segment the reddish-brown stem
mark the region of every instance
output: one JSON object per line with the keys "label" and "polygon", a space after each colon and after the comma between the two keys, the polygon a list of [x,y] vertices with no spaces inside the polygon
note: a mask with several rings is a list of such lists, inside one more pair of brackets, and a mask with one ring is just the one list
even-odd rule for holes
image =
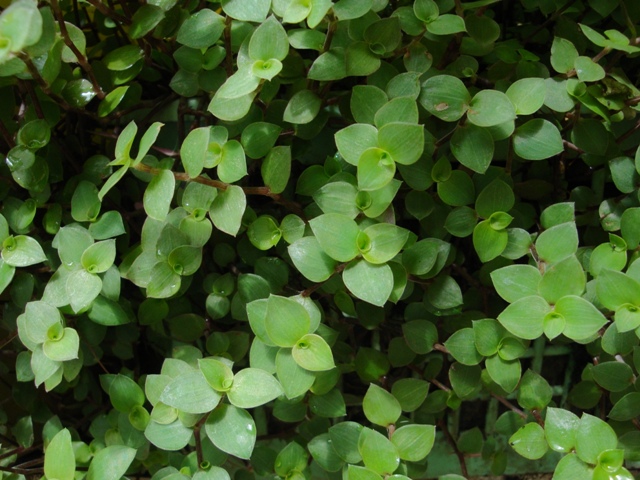
{"label": "reddish-brown stem", "polygon": [[61,35],[65,44],[69,47],[76,57],[78,62],[82,68],[88,75],[93,87],[94,92],[99,99],[104,99],[105,95],[99,84],[91,66],[88,62],[86,57],[81,53],[70,37],[57,0],[51,0],[51,6],[59,26]]}
{"label": "reddish-brown stem", "polygon": [[132,23],[130,19],[119,14],[101,2],[96,0],[88,0],[89,3],[104,15],[116,21],[128,25]]}
{"label": "reddish-brown stem", "polygon": [[506,399],[505,398],[500,396],[493,393],[491,393],[492,396],[509,409],[524,419],[528,418],[525,412],[514,405]]}

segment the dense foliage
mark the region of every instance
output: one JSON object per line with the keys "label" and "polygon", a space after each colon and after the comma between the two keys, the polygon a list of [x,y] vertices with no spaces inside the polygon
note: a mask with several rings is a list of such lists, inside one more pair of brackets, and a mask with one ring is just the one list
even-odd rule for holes
{"label": "dense foliage", "polygon": [[525,472],[547,464],[557,479],[633,479],[627,468],[640,459],[640,247],[640,61],[640,2],[631,0],[225,0],[221,2],[97,0],[15,0],[0,13],[0,290],[4,339],[0,344],[0,473],[3,479],[118,480],[124,475],[176,480],[328,479],[369,480],[435,477],[451,480],[478,473]]}

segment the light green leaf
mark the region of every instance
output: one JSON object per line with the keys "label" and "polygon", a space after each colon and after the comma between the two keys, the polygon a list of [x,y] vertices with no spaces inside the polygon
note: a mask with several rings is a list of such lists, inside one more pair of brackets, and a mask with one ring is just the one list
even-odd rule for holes
{"label": "light green leaf", "polygon": [[206,413],[216,408],[222,396],[212,388],[208,383],[200,370],[194,370],[176,377],[163,391],[159,400],[165,404],[187,413],[199,414]]}
{"label": "light green leaf", "polygon": [[408,239],[409,231],[395,225],[384,223],[380,223],[371,226],[360,232],[357,238],[358,248],[362,254],[364,259],[373,264],[382,264],[387,262],[396,256],[400,251]]}
{"label": "light green leaf", "polygon": [[272,342],[277,345],[283,347],[292,347],[308,332],[310,324],[310,318],[308,312],[301,304],[290,298],[273,295],[271,295],[267,302],[265,325],[266,332]]}
{"label": "light green leaf", "polygon": [[315,334],[306,334],[297,341],[292,350],[292,354],[293,358],[298,365],[306,370],[313,371],[326,371],[335,368],[335,365],[330,347],[323,338]]}
{"label": "light green leaf", "polygon": [[124,413],[129,413],[134,407],[143,405],[145,401],[145,395],[140,386],[132,379],[125,375],[119,374],[112,376],[109,381],[108,388],[108,393],[113,407],[118,411]]}
{"label": "light green leaf", "polygon": [[499,295],[508,302],[512,303],[521,298],[538,294],[538,286],[542,277],[538,269],[530,265],[510,265],[491,272],[491,277],[494,287]]}
{"label": "light green leaf", "polygon": [[497,317],[501,324],[511,333],[520,338],[531,340],[538,338],[543,333],[545,317],[552,309],[542,297],[535,295],[520,298],[511,304]]}
{"label": "light green leaf", "polygon": [[393,179],[396,169],[396,165],[389,153],[379,148],[369,148],[362,153],[358,165],[357,177],[358,181],[358,189],[365,191],[371,191],[381,189]]}
{"label": "light green leaf", "polygon": [[265,404],[275,399],[283,393],[282,385],[270,374],[263,370],[255,368],[246,368],[239,371],[234,377],[231,389],[227,392],[227,396],[231,404],[241,408],[254,408]]}
{"label": "light green leaf", "polygon": [[424,459],[430,453],[435,441],[435,426],[431,425],[404,425],[395,431],[391,437],[391,441],[396,447],[399,453],[400,459],[412,462],[418,462]]}
{"label": "light green leaf", "polygon": [[570,339],[577,341],[584,341],[596,335],[602,326],[606,324],[607,320],[603,315],[593,304],[581,297],[569,295],[561,298],[556,304],[554,311],[562,315],[566,321],[566,325],[563,334]]}
{"label": "light green leaf", "polygon": [[201,127],[191,130],[183,141],[180,150],[180,156],[186,172],[191,178],[199,176],[203,169],[207,152],[209,145],[210,127]]}
{"label": "light green leaf", "polygon": [[42,248],[36,239],[23,235],[11,236],[5,238],[2,244],[2,251],[1,253],[2,259],[7,265],[15,267],[25,267],[45,261],[46,257]]}
{"label": "light green leaf", "polygon": [[289,101],[283,115],[283,121],[298,124],[306,124],[312,121],[318,115],[323,101],[313,92],[309,90],[300,90],[293,95]]}
{"label": "light green leaf", "polygon": [[268,186],[271,193],[282,193],[288,184],[291,172],[291,147],[287,146],[277,146],[270,149],[265,159],[262,163],[261,170],[262,177],[266,186]]}
{"label": "light green leaf", "polygon": [[547,120],[541,119],[533,119],[517,128],[513,137],[513,146],[515,153],[525,160],[541,160],[560,154],[564,149],[563,140],[557,127]]}
{"label": "light green leaf", "polygon": [[394,282],[393,275],[390,267],[386,264],[378,265],[374,265],[369,263],[364,260],[355,260],[348,265],[345,269],[342,277],[346,287],[350,290],[353,295],[360,299],[377,306],[383,306],[388,299],[393,289]]}
{"label": "light green leaf", "polygon": [[539,235],[536,241],[536,250],[539,257],[543,260],[550,263],[558,262],[576,253],[578,246],[578,236],[575,222],[569,222],[558,225],[556,225],[546,230]]}
{"label": "light green leaf", "polygon": [[247,411],[232,405],[220,404],[209,416],[205,424],[205,432],[213,444],[222,451],[242,459],[249,459],[253,451],[256,438],[256,428],[254,420]]}
{"label": "light green leaf", "polygon": [[276,373],[279,381],[282,386],[287,398],[292,399],[304,394],[309,390],[315,381],[316,377],[312,372],[299,366],[293,357],[291,349],[281,348],[276,356]]}
{"label": "light green leaf", "polygon": [[482,90],[473,97],[468,108],[467,117],[470,122],[481,127],[489,127],[501,124],[516,118],[515,108],[513,104],[505,94],[496,90]]}
{"label": "light green leaf", "polygon": [[167,170],[162,170],[151,180],[146,189],[143,198],[144,209],[148,216],[160,221],[164,221],[170,209],[170,205],[175,191],[175,177],[171,171]]}
{"label": "light green leaf", "polygon": [[270,0],[222,0],[222,7],[225,13],[234,19],[247,22],[263,22],[268,15],[271,4]]}
{"label": "light green leaf", "polygon": [[394,161],[400,164],[407,165],[413,164],[419,159],[423,152],[424,146],[424,130],[423,126],[409,123],[397,122],[391,122],[382,126],[378,132],[378,147],[389,153]]}
{"label": "light green leaf", "polygon": [[195,49],[206,48],[216,43],[221,36],[224,30],[224,18],[209,8],[204,8],[189,16],[182,24],[177,33],[177,42]]}
{"label": "light green leaf", "polygon": [[111,445],[104,448],[95,454],[91,462],[87,475],[87,480],[119,480],[125,473],[135,458],[136,453],[136,449],[121,445]]}
{"label": "light green leaf", "polygon": [[547,452],[548,448],[543,428],[536,423],[528,423],[517,431],[510,437],[509,442],[513,449],[522,456],[528,459],[533,460],[539,459]]}
{"label": "light green leaf", "polygon": [[315,282],[322,282],[328,279],[334,272],[338,262],[326,254],[315,237],[311,236],[307,236],[299,239],[290,245],[287,249],[295,267],[309,280]]}
{"label": "light green leaf", "polygon": [[78,358],[79,344],[79,337],[77,331],[69,327],[65,327],[59,335],[55,338],[48,338],[43,344],[43,351],[46,356],[55,361],[61,362],[73,360]]}
{"label": "light green leaf", "polygon": [[459,120],[465,113],[469,107],[471,101],[471,97],[467,89],[460,79],[447,75],[437,75],[430,78],[423,84],[419,100],[422,105],[428,112],[444,121],[451,122]]}
{"label": "light green leaf", "polygon": [[434,35],[449,35],[466,31],[464,19],[460,16],[452,14],[442,14],[426,25],[427,31]]}
{"label": "light green leaf", "polygon": [[400,459],[398,450],[394,444],[386,437],[380,433],[372,429],[364,427],[362,430],[358,439],[358,450],[366,467],[380,474],[389,474],[394,472],[398,466]]}
{"label": "light green leaf", "polygon": [[594,416],[584,413],[581,418],[576,433],[576,442],[575,449],[578,457],[586,463],[592,464],[596,464],[599,456],[604,450],[615,449],[617,446],[617,436],[613,429],[604,421]]}
{"label": "light green leaf", "polygon": [[72,308],[76,313],[84,310],[88,308],[99,294],[102,289],[102,281],[98,275],[89,272],[83,269],[72,272],[68,277],[66,283],[66,294],[70,300],[70,304]]}
{"label": "light green leaf", "polygon": [[354,220],[346,216],[333,213],[321,215],[311,220],[309,223],[314,234],[318,242],[327,255],[340,262],[346,262],[352,260],[359,252],[357,242],[357,238],[360,230]]}
{"label": "light green leaf", "polygon": [[106,240],[104,241],[98,242],[90,246],[82,253],[81,262],[84,268],[90,273],[102,273],[108,270],[112,266],[115,259],[116,251],[115,240]]}
{"label": "light green leaf", "polygon": [[544,78],[535,78],[523,78],[516,81],[507,88],[506,94],[514,105],[517,115],[530,115],[536,112],[543,106],[546,95],[546,86]]}
{"label": "light green leaf", "polygon": [[373,125],[359,124],[353,124],[335,133],[335,139],[336,145],[340,154],[346,162],[357,166],[362,155],[366,150],[377,146],[378,142],[378,131]]}
{"label": "light green leaf", "polygon": [[249,56],[253,61],[258,60],[267,61],[271,59],[275,59],[281,62],[287,56],[289,49],[289,44],[287,34],[284,28],[274,16],[270,16],[267,20],[263,22],[254,32],[249,43],[248,52]]}
{"label": "light green leaf", "polygon": [[232,185],[225,190],[218,193],[211,206],[209,213],[214,224],[218,229],[228,234],[233,236],[237,235],[241,225],[241,221],[246,207],[246,197],[244,192],[240,186]]}
{"label": "light green leaf", "polygon": [[65,428],[58,432],[51,440],[45,451],[44,466],[44,472],[46,477],[50,479],[65,480],[73,480],[75,472],[76,461],[72,444],[71,437],[69,430]]}
{"label": "light green leaf", "polygon": [[382,388],[371,383],[364,397],[362,407],[365,415],[370,422],[385,427],[396,423],[401,414],[401,407],[399,402],[393,395]]}

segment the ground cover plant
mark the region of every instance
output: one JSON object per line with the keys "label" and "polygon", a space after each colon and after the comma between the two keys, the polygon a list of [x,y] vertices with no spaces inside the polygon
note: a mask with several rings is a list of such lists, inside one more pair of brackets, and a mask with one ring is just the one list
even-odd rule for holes
{"label": "ground cover plant", "polygon": [[2,3],[0,20],[0,297],[2,301],[0,356],[0,475],[6,480],[119,480],[122,476],[160,480],[344,479],[349,480],[462,479],[473,475],[554,471],[554,479],[631,479],[634,462],[640,461],[640,249],[640,68],[640,2],[632,0],[227,0],[221,1],[17,0]]}

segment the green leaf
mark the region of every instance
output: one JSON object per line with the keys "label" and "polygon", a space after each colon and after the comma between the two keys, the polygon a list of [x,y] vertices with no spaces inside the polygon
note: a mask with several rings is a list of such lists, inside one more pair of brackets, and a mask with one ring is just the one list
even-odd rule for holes
{"label": "green leaf", "polygon": [[182,374],[169,383],[163,391],[159,400],[165,404],[187,413],[200,414],[208,412],[216,408],[222,396],[212,388],[208,383],[200,370],[194,370]]}
{"label": "green leaf", "polygon": [[132,17],[132,21],[129,31],[131,38],[136,39],[141,38],[155,28],[165,17],[165,12],[158,6],[149,4],[145,4],[135,11]]}
{"label": "green leaf", "polygon": [[36,239],[23,235],[11,236],[5,238],[2,244],[2,251],[1,253],[2,259],[7,265],[15,267],[25,267],[45,261],[46,257],[42,248]]}
{"label": "green leaf", "polygon": [[0,296],[9,284],[11,284],[15,274],[15,267],[8,264],[0,257]]}
{"label": "green leaf", "polygon": [[245,154],[240,142],[232,140],[225,143],[222,149],[220,162],[217,169],[218,176],[224,183],[232,183],[237,181],[247,175],[247,170]]}
{"label": "green leaf", "polygon": [[249,22],[263,22],[267,17],[271,5],[269,0],[222,0],[222,7],[225,13],[231,17],[237,20]]}
{"label": "green leaf", "polygon": [[617,448],[617,436],[614,431],[607,423],[600,419],[591,415],[584,413],[581,418],[576,433],[576,442],[575,449],[578,457],[586,463],[596,464],[600,453],[606,450]]}
{"label": "green leaf", "polygon": [[520,380],[521,370],[521,365],[519,360],[505,360],[499,355],[495,355],[486,359],[485,364],[488,373],[492,380],[509,393],[514,391]]}
{"label": "green leaf", "polygon": [[145,437],[155,446],[164,450],[173,451],[177,451],[185,447],[193,435],[193,430],[183,425],[180,420],[176,420],[166,425],[158,423],[152,420],[148,424],[145,430]]}
{"label": "green leaf", "polygon": [[466,112],[471,101],[471,96],[462,81],[455,77],[447,75],[437,75],[430,78],[423,84],[419,100],[422,106],[430,113],[440,119],[449,122],[453,122],[459,120]]}
{"label": "green leaf", "polygon": [[296,269],[312,282],[322,282],[328,279],[334,272],[339,263],[325,253],[316,238],[317,237],[309,236],[298,239],[288,247],[288,252]]}
{"label": "green leaf", "polygon": [[391,438],[391,442],[395,445],[402,460],[413,462],[418,462],[424,459],[430,453],[435,441],[435,426],[431,425],[404,425],[395,431]]}
{"label": "green leaf", "polygon": [[353,124],[335,133],[335,141],[339,152],[345,161],[353,165],[358,165],[360,159],[362,155],[366,150],[377,146],[378,142],[378,130],[371,125],[361,124]]}
{"label": "green leaf", "polygon": [[404,339],[411,350],[418,354],[425,354],[431,352],[435,343],[438,341],[438,333],[435,325],[431,322],[424,320],[412,320],[403,324],[402,328]]}
{"label": "green leaf", "polygon": [[474,96],[469,105],[467,115],[469,122],[481,127],[489,127],[501,124],[516,118],[515,108],[513,104],[505,94],[496,90],[482,90]]}
{"label": "green leaf", "polygon": [[464,365],[477,365],[481,361],[483,357],[476,348],[474,330],[471,328],[463,328],[453,333],[444,344],[447,349],[455,360]]}
{"label": "green leaf", "polygon": [[509,440],[509,443],[516,452],[527,459],[536,460],[542,457],[547,452],[548,446],[545,437],[544,431],[542,427],[536,423],[528,423],[511,436]]}
{"label": "green leaf", "polygon": [[199,176],[203,169],[209,145],[210,127],[200,127],[190,131],[180,147],[180,156],[186,172],[191,177],[195,177]]}
{"label": "green leaf", "polygon": [[170,205],[175,191],[175,178],[172,172],[168,170],[160,170],[156,176],[151,181],[147,187],[144,194],[143,201],[145,211],[149,217],[153,218],[160,221],[164,221],[170,209]]}
{"label": "green leaf", "polygon": [[606,361],[594,366],[592,373],[594,381],[607,391],[614,392],[620,392],[625,390],[633,384],[635,378],[631,367],[625,363],[614,361]]}
{"label": "green leaf", "polygon": [[604,307],[610,310],[615,311],[625,304],[640,305],[640,283],[629,276],[622,273],[611,270],[603,270],[596,280],[596,290],[598,299]]}
{"label": "green leaf", "polygon": [[59,431],[51,440],[45,451],[44,464],[44,471],[45,475],[48,479],[67,480],[74,480],[76,462],[71,437],[69,430],[65,428]]}
{"label": "green leaf", "polygon": [[241,142],[247,156],[253,159],[257,159],[267,155],[275,143],[282,129],[277,125],[264,122],[256,122],[250,124],[242,130]]}
{"label": "green leaf", "polygon": [[339,20],[345,20],[356,19],[364,15],[373,7],[373,0],[338,0],[333,6],[333,11]]}
{"label": "green leaf", "polygon": [[309,452],[315,461],[325,470],[331,472],[335,472],[341,470],[344,464],[344,462],[337,453],[333,445],[330,437],[328,433],[326,433],[315,436],[307,445]]}
{"label": "green leaf", "polygon": [[492,136],[487,129],[476,126],[472,124],[460,126],[455,130],[450,142],[451,151],[457,160],[463,165],[478,173],[484,173],[490,165],[494,152],[494,141]]}
{"label": "green leaf", "polygon": [[380,474],[386,474],[393,473],[398,466],[400,458],[398,450],[394,444],[382,434],[372,429],[364,427],[362,430],[358,439],[358,449],[366,467]]}
{"label": "green leaf", "polygon": [[379,148],[369,148],[363,152],[359,161],[357,175],[359,189],[365,191],[371,191],[381,189],[393,179],[396,169],[396,165],[389,153]]}
{"label": "green leaf", "polygon": [[288,103],[283,115],[283,121],[298,124],[306,124],[312,121],[318,114],[322,105],[322,101],[316,94],[309,90],[300,90],[292,96]]}
{"label": "green leaf", "polygon": [[531,340],[538,338],[543,333],[545,317],[552,309],[542,297],[535,295],[520,298],[511,304],[497,317],[501,324],[511,333],[520,338]]}
{"label": "green leaf", "polygon": [[144,51],[136,45],[125,45],[127,46],[120,47],[110,51],[102,60],[108,70],[118,71],[127,70],[144,57]]}
{"label": "green leaf", "polygon": [[614,404],[608,415],[608,417],[615,421],[627,421],[632,420],[640,414],[640,393],[636,392],[632,392],[625,395]]}
{"label": "green leaf", "polygon": [[323,186],[313,194],[313,199],[324,213],[338,213],[354,219],[360,211],[356,202],[358,194],[358,189],[350,183],[342,181],[328,183]]}
{"label": "green leaf", "polygon": [[530,160],[542,160],[559,154],[564,150],[563,141],[557,127],[547,120],[541,119],[533,119],[516,129],[513,138],[513,147],[516,154],[525,159]]}
{"label": "green leaf", "polygon": [[260,250],[268,250],[277,244],[281,237],[282,233],[272,217],[264,215],[258,218],[250,225],[247,231],[247,234],[252,244]]}
{"label": "green leaf", "polygon": [[81,260],[82,266],[90,273],[102,273],[108,270],[112,266],[115,259],[116,251],[115,240],[106,240],[104,241],[98,242],[90,246],[82,253]]}
{"label": "green leaf", "polygon": [[94,221],[100,212],[101,202],[98,196],[98,192],[97,187],[92,183],[84,180],[79,183],[74,192],[71,202],[71,212],[73,219],[79,222],[90,221]]}
{"label": "green leaf", "polygon": [[493,285],[499,295],[508,302],[512,303],[522,298],[538,294],[538,286],[542,278],[539,270],[531,265],[511,265],[492,271],[490,275]]}
{"label": "green leaf", "polygon": [[578,259],[572,255],[546,269],[541,281],[538,286],[539,293],[548,303],[556,303],[561,298],[567,295],[581,295],[584,291],[586,283],[586,276]]}
{"label": "green leaf", "polygon": [[24,316],[24,329],[19,327],[20,336],[26,335],[31,341],[37,344],[42,343],[48,339],[48,333],[51,327],[55,325],[62,326],[62,318],[58,309],[42,301],[32,301],[26,304]]}
{"label": "green leaf", "polygon": [[224,452],[242,459],[249,459],[253,451],[256,438],[256,426],[252,417],[247,411],[232,405],[220,404],[208,417],[205,424],[205,431],[208,437],[215,446]]}
{"label": "green leaf", "polygon": [[110,377],[108,387],[108,392],[113,407],[118,411],[124,413],[129,413],[135,406],[142,406],[145,402],[145,395],[140,386],[132,379],[125,375],[118,374]]}
{"label": "green leaf", "polygon": [[278,379],[283,388],[285,394],[290,400],[306,393],[313,384],[316,378],[312,372],[301,367],[295,360],[290,349],[281,348],[277,354],[276,359],[276,371]]}
{"label": "green leaf", "polygon": [[547,381],[541,376],[531,370],[527,370],[523,376],[520,383],[517,396],[518,402],[524,409],[541,411],[550,403],[553,394],[553,390]]}
{"label": "green leaf", "polygon": [[432,21],[427,23],[426,27],[428,32],[434,35],[449,35],[466,31],[465,23],[463,18],[457,15],[451,14],[444,14],[439,16]]}
{"label": "green leaf", "polygon": [[230,185],[227,189],[220,192],[213,201],[209,213],[214,225],[220,230],[235,237],[240,229],[242,217],[245,211],[246,205],[246,197],[244,192],[241,187],[234,185]]}
{"label": "green leaf", "polygon": [[536,240],[536,250],[539,257],[543,260],[550,263],[558,262],[576,253],[578,246],[578,236],[575,222],[567,222],[550,228],[541,233]]}
{"label": "green leaf", "polygon": [[382,126],[378,132],[378,146],[389,154],[395,162],[405,165],[409,165],[414,163],[419,159],[423,152],[425,140],[424,139],[424,130],[423,126],[409,123],[397,122],[391,122]]}
{"label": "green leaf", "polygon": [[374,384],[371,383],[364,397],[362,406],[365,415],[370,422],[385,427],[396,423],[401,414],[401,406],[397,399],[390,393]]}
{"label": "green leaf", "polygon": [[556,303],[554,311],[562,315],[567,323],[563,333],[567,337],[576,341],[585,341],[597,334],[600,329],[608,322],[603,315],[593,304],[581,297],[569,295],[562,298]]}
{"label": "green leaf", "polygon": [[281,62],[287,56],[289,49],[289,44],[287,35],[285,30],[280,23],[274,16],[270,16],[266,21],[262,22],[260,26],[256,29],[251,37],[248,48],[248,55],[254,61],[258,60],[267,61],[271,59],[275,59]]}
{"label": "green leaf", "polygon": [[261,169],[262,177],[266,186],[268,186],[271,193],[282,193],[288,184],[291,172],[291,148],[288,146],[276,146],[271,149],[262,164]]}
{"label": "green leaf", "polygon": [[495,179],[482,190],[478,196],[475,207],[478,215],[484,218],[489,218],[493,214],[497,212],[509,212],[515,203],[515,198],[512,188],[506,183],[499,179]]}
{"label": "green leaf", "polygon": [[119,480],[125,473],[135,458],[136,453],[136,449],[128,447],[124,445],[111,445],[104,448],[95,454],[91,462],[87,475],[87,480]]}
{"label": "green leaf", "polygon": [[574,67],[579,80],[585,82],[593,82],[601,80],[605,77],[606,73],[603,67],[593,61],[590,57],[584,56],[578,56],[574,61]]}
{"label": "green leaf", "polygon": [[473,241],[474,247],[479,257],[482,262],[487,262],[499,256],[506,248],[508,241],[508,233],[504,230],[495,230],[491,225],[490,220],[484,220],[476,225],[473,231]]}
{"label": "green leaf", "polygon": [[517,115],[530,115],[536,112],[543,106],[546,95],[546,87],[545,80],[541,78],[524,78],[516,81],[507,88],[506,94],[514,105]]}
{"label": "green leaf", "polygon": [[563,453],[570,453],[574,448],[577,429],[580,421],[576,415],[565,409],[549,407],[547,410],[545,425],[545,435],[550,448],[555,451]]}
{"label": "green leaf", "polygon": [[231,389],[227,392],[227,396],[231,404],[240,408],[254,408],[265,404],[275,399],[283,393],[282,385],[270,374],[263,370],[255,368],[246,368],[241,370],[235,375]]}
{"label": "green leaf", "polygon": [[373,264],[382,264],[387,262],[396,256],[400,251],[408,239],[409,231],[392,224],[380,223],[368,227],[358,234],[357,240],[359,249],[364,259]]}
{"label": "green leaf", "polygon": [[79,312],[88,308],[99,294],[102,289],[102,281],[99,276],[83,269],[75,271],[68,276],[65,287],[67,296],[70,300],[70,304],[74,312]]}
{"label": "green leaf", "polygon": [[575,453],[569,453],[563,457],[557,465],[554,474],[554,478],[557,480],[570,480],[576,478],[593,478],[593,468],[592,468],[581,460],[578,457]]}
{"label": "green leaf", "polygon": [[[352,88],[350,103],[350,107],[354,118],[358,124],[374,124],[376,113],[389,101],[386,93],[378,87],[371,85],[357,85]],[[367,146],[375,146],[374,142]]]}
{"label": "green leaf", "polygon": [[267,305],[265,321],[265,326],[266,332],[272,342],[277,345],[283,347],[292,347],[308,332],[310,324],[310,317],[305,308],[299,303],[292,299],[275,295],[271,295],[268,300]]}
{"label": "green leaf", "polygon": [[334,369],[335,365],[330,347],[323,338],[315,334],[306,334],[297,341],[292,350],[292,354],[293,358],[298,365],[306,370],[313,371],[324,371]]}
{"label": "green leaf", "polygon": [[575,61],[578,57],[578,52],[573,43],[566,39],[558,37],[555,37],[551,47],[551,66],[559,73],[566,73],[573,69]]}
{"label": "green leaf", "polygon": [[69,327],[65,327],[60,334],[58,334],[53,338],[49,337],[43,344],[43,351],[46,356],[52,360],[60,362],[73,360],[78,358],[79,344],[80,343],[77,331]]}
{"label": "green leaf", "polygon": [[394,283],[393,274],[390,267],[386,264],[378,265],[374,265],[369,263],[364,260],[355,260],[348,264],[343,273],[342,277],[346,287],[350,290],[352,294],[358,298],[374,305],[381,306],[385,304],[392,292]]}
{"label": "green leaf", "polygon": [[177,42],[195,49],[206,48],[216,43],[223,33],[224,27],[224,17],[219,15],[211,9],[204,8],[189,16],[180,27],[177,33]]}
{"label": "green leaf", "polygon": [[215,390],[219,392],[228,392],[232,386],[234,381],[234,376],[232,370],[227,364],[213,358],[198,359],[198,366],[208,384]]}
{"label": "green leaf", "polygon": [[346,262],[351,260],[359,253],[357,240],[360,230],[354,220],[346,216],[333,213],[321,215],[311,220],[309,223],[314,234],[319,244],[326,254],[335,260],[342,262]]}

